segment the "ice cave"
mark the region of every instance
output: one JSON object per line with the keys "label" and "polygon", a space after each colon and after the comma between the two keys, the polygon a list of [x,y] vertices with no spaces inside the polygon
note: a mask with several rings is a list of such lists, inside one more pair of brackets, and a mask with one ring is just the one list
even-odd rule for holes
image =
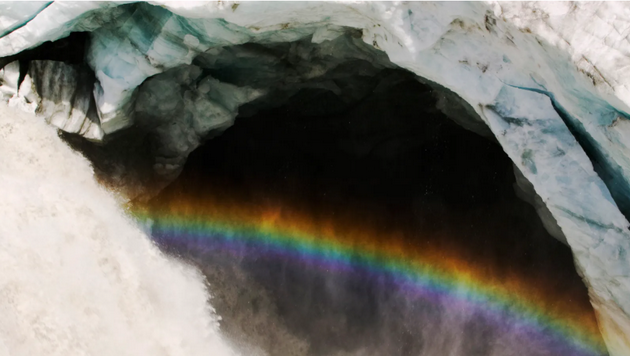
{"label": "ice cave", "polygon": [[457,356],[630,355],[630,147],[630,95],[626,83],[630,81],[630,7],[624,3],[452,2],[152,2],[0,2],[0,195],[0,314],[0,355],[232,355],[309,356],[452,355]]}

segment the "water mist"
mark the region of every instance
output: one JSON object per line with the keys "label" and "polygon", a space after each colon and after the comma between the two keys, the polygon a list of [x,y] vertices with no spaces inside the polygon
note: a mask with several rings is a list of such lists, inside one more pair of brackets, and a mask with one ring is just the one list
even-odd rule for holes
{"label": "water mist", "polygon": [[56,130],[34,115],[16,111],[3,105],[0,109],[0,217],[0,267],[0,355],[23,356],[38,355],[205,355],[227,356],[234,354],[218,334],[218,327],[203,280],[195,269],[173,260],[161,253],[124,213],[113,197],[95,182],[89,162],[69,148],[58,136]]}

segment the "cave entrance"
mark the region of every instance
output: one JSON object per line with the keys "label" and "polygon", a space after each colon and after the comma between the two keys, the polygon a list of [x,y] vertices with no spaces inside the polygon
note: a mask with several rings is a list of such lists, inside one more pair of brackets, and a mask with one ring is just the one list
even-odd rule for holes
{"label": "cave entrance", "polygon": [[[298,92],[280,105],[236,118],[235,125],[191,153],[180,177],[149,203],[155,211],[183,212],[167,233],[156,216],[152,237],[165,250],[194,262],[206,275],[223,331],[247,353],[277,355],[556,355],[597,354],[570,341],[572,335],[558,335],[554,327],[527,313],[546,312],[593,334],[598,332],[586,289],[574,268],[570,249],[548,234],[534,208],[517,197],[512,163],[498,144],[454,123],[437,109],[433,90],[404,71],[387,69],[377,80],[382,84],[349,105],[329,90],[308,88]],[[517,304],[521,302],[536,310],[524,311]],[[427,269],[414,276],[412,269]]]}

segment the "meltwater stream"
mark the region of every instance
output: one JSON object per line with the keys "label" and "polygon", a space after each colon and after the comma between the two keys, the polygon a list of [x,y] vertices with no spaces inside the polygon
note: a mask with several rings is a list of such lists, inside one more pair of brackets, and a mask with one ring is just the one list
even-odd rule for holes
{"label": "meltwater stream", "polygon": [[162,254],[136,226],[126,218],[113,197],[96,183],[89,162],[68,148],[58,137],[55,129],[46,125],[42,119],[2,106],[0,110],[0,322],[0,355],[135,355],[213,355],[220,356],[233,354],[218,334],[217,319],[208,303],[208,293],[197,271]]}

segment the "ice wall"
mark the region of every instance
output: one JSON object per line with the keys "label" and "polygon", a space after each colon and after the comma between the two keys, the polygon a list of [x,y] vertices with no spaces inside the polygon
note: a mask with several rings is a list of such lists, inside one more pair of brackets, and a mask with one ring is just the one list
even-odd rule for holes
{"label": "ice wall", "polygon": [[[629,45],[626,37],[630,31],[630,6],[622,3],[292,3],[259,3],[249,2],[124,4],[55,2],[43,8],[32,5],[23,9],[4,3],[0,11],[4,16],[0,24],[0,57],[12,56],[46,41],[64,37],[72,31],[91,31],[87,60],[96,77],[94,102],[99,128],[90,129],[94,140],[131,126],[137,118],[138,87],[157,74],[193,64],[193,60],[228,45],[284,43],[308,38],[317,43],[336,40],[347,28],[357,29],[362,42],[386,53],[390,62],[451,90],[469,104],[477,116],[484,121],[547,206],[574,251],[577,266],[589,287],[609,349],[614,356],[630,354],[630,262],[627,256],[630,240],[626,216],[630,211],[629,93],[630,67]],[[207,97],[185,107],[194,118],[193,108],[205,108],[209,121],[227,123],[235,116],[238,106],[256,98],[265,86],[242,88],[207,85],[202,87],[189,77],[177,77],[178,85],[190,86]],[[15,72],[4,69],[5,89],[17,104]],[[187,143],[184,152],[196,144],[188,136],[165,132],[175,143]],[[234,93],[224,97],[212,93]],[[219,105],[226,110],[213,110]],[[166,113],[174,108],[164,107]]]}

